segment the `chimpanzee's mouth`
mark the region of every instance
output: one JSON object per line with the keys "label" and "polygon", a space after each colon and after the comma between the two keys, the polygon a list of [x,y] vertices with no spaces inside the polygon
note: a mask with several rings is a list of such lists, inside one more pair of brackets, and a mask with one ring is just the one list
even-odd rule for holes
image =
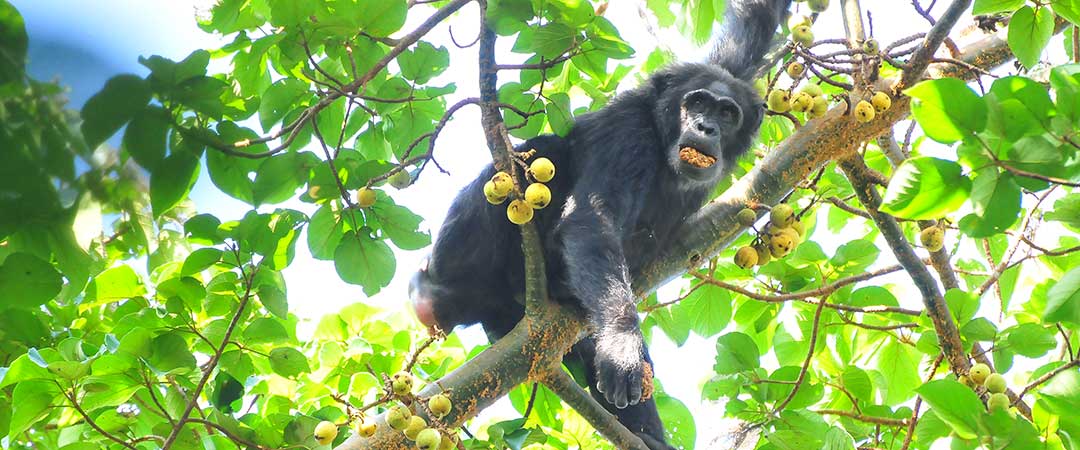
{"label": "chimpanzee's mouth", "polygon": [[702,168],[708,168],[712,166],[717,162],[717,158],[703,153],[694,148],[687,146],[683,146],[679,151],[679,156],[680,160],[695,167]]}

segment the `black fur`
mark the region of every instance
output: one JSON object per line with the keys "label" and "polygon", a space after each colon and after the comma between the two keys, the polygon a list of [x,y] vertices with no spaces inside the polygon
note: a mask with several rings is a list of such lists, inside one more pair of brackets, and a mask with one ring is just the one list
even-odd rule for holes
{"label": "black fur", "polygon": [[[535,220],[544,244],[550,294],[556,300],[581,307],[592,322],[593,334],[574,347],[566,362],[584,365],[592,394],[653,449],[670,449],[653,400],[641,400],[644,363],[651,362],[639,327],[630,274],[653,259],[658,250],[677,238],[674,231],[701,206],[720,178],[750,146],[763,117],[762,103],[749,82],[790,0],[733,0],[716,46],[707,63],[681,63],[664,68],[639,87],[617,96],[605,108],[578,117],[567,137],[541,136],[526,141],[517,150],[537,149],[537,155],[552,159],[557,175],[548,185],[554,197],[547,208],[536,211]],[[490,165],[458,195],[449,211],[427,266],[415,275],[410,294],[422,322],[448,330],[457,325],[481,323],[492,340],[504,335],[522,318],[524,279],[519,230],[506,219],[505,205],[490,205],[484,198],[482,186],[496,172]],[[681,147],[691,147],[716,158],[716,164],[707,168],[693,167],[678,158]]]}

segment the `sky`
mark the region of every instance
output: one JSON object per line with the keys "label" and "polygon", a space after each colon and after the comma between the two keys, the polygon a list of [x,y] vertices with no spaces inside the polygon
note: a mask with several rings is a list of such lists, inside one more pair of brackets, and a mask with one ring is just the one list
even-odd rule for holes
{"label": "sky", "polygon": [[[196,27],[194,18],[198,8],[205,8],[209,0],[150,1],[146,0],[9,0],[24,15],[30,36],[30,70],[36,78],[58,79],[71,86],[71,105],[76,108],[103,85],[105,80],[118,73],[129,72],[145,75],[147,70],[137,63],[137,57],[158,54],[178,61],[197,48],[216,48],[224,43],[220,37],[206,34]],[[479,110],[469,107],[459,112],[437,141],[435,154],[450,175],[428,168],[414,186],[392,194],[396,201],[426,218],[424,227],[437,230],[453,197],[490,160],[479,123]],[[312,260],[302,236],[295,261],[285,272],[293,312],[307,321],[306,329],[310,330],[319,317],[354,302],[374,303],[394,310],[406,307],[406,282],[428,249],[409,252],[397,250],[398,264],[394,282],[374,297],[365,299],[359,287],[342,283],[330,262]],[[699,400],[701,384],[713,374],[714,340],[692,336],[680,349],[659,333],[655,333],[651,348],[657,375],[669,393],[686,403],[698,416],[699,445],[709,436],[707,418],[720,414]],[[450,43],[451,27],[459,41],[476,29],[476,5],[469,5],[446,24],[436,28],[427,39],[450,50],[453,68],[434,80],[433,84],[457,82],[458,90],[447,102],[477,95],[475,49],[460,50]],[[926,27],[925,21],[914,14],[907,0],[863,0],[863,7],[872,12],[874,34],[883,44]],[[643,59],[658,42],[645,29],[635,1],[613,1],[606,14]],[[192,195],[201,212],[211,212],[224,220],[239,219],[250,207],[216,190],[204,169]],[[818,38],[843,36],[837,0],[814,28]],[[695,60],[705,53],[673,32],[662,32],[661,40],[678,54]],[[508,53],[509,40],[503,39],[497,56],[502,63],[520,62],[527,56]],[[483,343],[483,334],[476,328],[458,331],[466,342]],[[683,284],[675,283],[660,290],[661,299],[675,298]],[[312,205],[296,202],[278,206],[291,207],[310,214],[316,209]],[[821,242],[827,254],[841,242],[836,240]],[[495,409],[494,415],[514,415],[505,404]],[[226,61],[212,61],[211,70],[227,70]],[[423,17],[414,16],[401,32],[411,30]],[[622,88],[633,87],[634,81],[629,77]],[[879,264],[891,264],[890,258],[883,257]],[[915,297],[898,295],[906,303]]]}

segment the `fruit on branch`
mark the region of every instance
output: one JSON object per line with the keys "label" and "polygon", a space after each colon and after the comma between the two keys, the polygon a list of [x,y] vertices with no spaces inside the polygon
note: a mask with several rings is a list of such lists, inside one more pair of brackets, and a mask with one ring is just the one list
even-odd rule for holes
{"label": "fruit on branch", "polygon": [[391,387],[394,393],[395,394],[400,396],[411,395],[414,383],[413,377],[409,372],[401,371],[394,374],[391,378]]}
{"label": "fruit on branch", "polygon": [[435,417],[440,419],[448,414],[452,408],[452,403],[449,397],[444,394],[437,394],[428,399],[428,408]]}
{"label": "fruit on branch", "polygon": [[989,374],[984,382],[984,385],[989,392],[994,393],[1004,393],[1007,387],[1006,381],[1002,375],[997,373]]}
{"label": "fruit on branch", "polygon": [[389,177],[388,181],[390,185],[397,189],[404,189],[408,187],[412,184],[412,179],[410,175],[406,170],[402,169]]}
{"label": "fruit on branch", "polygon": [[808,112],[812,109],[814,102],[814,98],[805,92],[800,92],[791,98],[791,110],[802,113]]}
{"label": "fruit on branch", "polygon": [[786,91],[777,89],[770,92],[766,101],[768,109],[777,113],[783,113],[790,110],[790,93]]}
{"label": "fruit on branch", "polygon": [[376,202],[376,192],[373,190],[365,187],[358,190],[356,194],[356,203],[360,208],[365,208],[373,206]]}
{"label": "fruit on branch", "polygon": [[734,257],[734,261],[737,266],[743,269],[747,269],[757,264],[758,262],[758,255],[756,250],[752,247],[748,246],[744,246],[739,249]]}
{"label": "fruit on branch", "polygon": [[757,266],[763,266],[769,262],[770,262],[772,258],[771,251],[767,242],[763,240],[754,246],[754,248],[758,256],[757,261]]}
{"label": "fruit on branch", "polygon": [[968,376],[977,384],[983,384],[989,375],[992,373],[988,365],[981,363],[979,363],[972,366],[970,370]]}
{"label": "fruit on branch", "polygon": [[827,99],[823,96],[819,96],[814,98],[814,103],[809,114],[811,118],[816,118],[823,117],[827,113],[829,105]]}
{"label": "fruit on branch", "polygon": [[799,91],[806,93],[811,96],[816,98],[825,95],[820,85],[815,83],[809,83],[802,87]]}
{"label": "fruit on branch", "polygon": [[829,4],[829,0],[808,0],[808,5],[809,9],[813,12],[818,13],[824,12],[828,8]]}
{"label": "fruit on branch", "polygon": [[789,77],[793,79],[797,79],[802,77],[805,72],[805,66],[801,63],[797,61],[793,61],[787,66],[786,71]]}
{"label": "fruit on branch", "polygon": [[338,428],[333,422],[327,421],[322,421],[316,425],[313,435],[317,442],[321,445],[327,445],[333,442],[333,440],[338,436]]}
{"label": "fruit on branch", "polygon": [[388,410],[385,418],[387,423],[392,428],[399,431],[405,430],[408,426],[409,420],[412,416],[411,411],[403,405],[395,405]]}
{"label": "fruit on branch", "polygon": [[555,176],[555,166],[551,160],[547,158],[541,157],[533,161],[530,165],[529,172],[535,180],[542,183],[550,181]]}
{"label": "fruit on branch", "polygon": [[770,237],[769,243],[772,256],[780,259],[790,253],[795,246],[795,241],[790,234],[782,233]]}
{"label": "fruit on branch", "polygon": [[416,445],[419,450],[436,450],[439,446],[442,440],[442,437],[438,430],[431,428],[426,428],[419,432],[416,437]]}
{"label": "fruit on branch", "polygon": [[770,212],[770,222],[774,228],[786,228],[790,227],[794,220],[794,210],[789,204],[781,203],[773,207]]}
{"label": "fruit on branch", "polygon": [[790,228],[796,232],[800,239],[800,241],[806,237],[806,228],[804,223],[797,219],[795,219],[791,224]]}
{"label": "fruit on branch", "polygon": [[808,47],[812,45],[814,41],[814,36],[810,26],[807,24],[802,24],[791,29],[791,37],[794,42],[804,47]]}
{"label": "fruit on branch", "polygon": [[750,208],[743,208],[737,215],[737,219],[738,223],[744,227],[749,227],[754,225],[757,220],[757,216],[754,210]]}
{"label": "fruit on branch", "polygon": [[365,416],[356,426],[356,433],[361,436],[367,438],[372,436],[376,433],[377,429],[377,422],[372,418]]}
{"label": "fruit on branch", "polygon": [[988,397],[987,405],[988,411],[992,413],[996,411],[1008,411],[1010,404],[1010,402],[1006,394],[1002,393],[993,393]]}
{"label": "fruit on branch", "polygon": [[493,175],[490,181],[493,183],[493,187],[492,192],[495,196],[504,197],[510,194],[514,187],[512,178],[508,173],[500,171]]}
{"label": "fruit on branch", "polygon": [[875,92],[871,98],[871,102],[877,113],[881,113],[888,110],[891,106],[892,102],[890,96],[884,92],[880,91]]}
{"label": "fruit on branch", "polygon": [[442,435],[441,441],[438,447],[438,450],[451,450],[456,449],[456,445],[454,439],[450,436]]}
{"label": "fruit on branch", "polygon": [[787,24],[789,30],[793,30],[800,25],[804,25],[808,26],[812,25],[812,20],[809,16],[798,14],[792,14],[788,19]]}
{"label": "fruit on branch", "polygon": [[532,209],[541,209],[547,206],[551,200],[551,192],[549,188],[542,183],[532,183],[527,188],[525,192],[525,201]]}
{"label": "fruit on branch", "polygon": [[489,180],[484,184],[483,189],[485,197],[490,204],[497,205],[503,203],[507,198],[507,196],[499,196],[495,194],[496,188],[494,182]]}
{"label": "fruit on branch", "polygon": [[413,415],[408,419],[408,423],[403,432],[408,439],[415,441],[421,431],[428,427],[427,426],[426,421],[421,417],[417,415]]}
{"label": "fruit on branch", "polygon": [[942,249],[944,245],[944,230],[937,226],[932,226],[922,230],[919,234],[919,239],[921,244],[930,252],[936,252]]}
{"label": "fruit on branch", "polygon": [[857,102],[854,111],[854,115],[857,121],[861,123],[866,123],[872,121],[875,117],[875,110],[871,103],[864,100]]}
{"label": "fruit on branch", "polygon": [[516,199],[511,201],[507,209],[507,216],[509,221],[518,225],[523,225],[532,220],[534,214],[533,209],[526,201],[520,199]]}
{"label": "fruit on branch", "polygon": [[872,38],[869,38],[864,41],[862,45],[862,50],[867,54],[874,55],[878,53],[880,49],[878,41]]}

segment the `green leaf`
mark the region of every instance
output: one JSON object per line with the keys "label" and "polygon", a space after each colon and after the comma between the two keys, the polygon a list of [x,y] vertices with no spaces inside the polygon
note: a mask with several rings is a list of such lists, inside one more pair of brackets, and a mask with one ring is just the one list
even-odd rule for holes
{"label": "green leaf", "polygon": [[278,154],[264,160],[258,168],[253,186],[253,204],[257,206],[268,203],[273,204],[280,203],[290,199],[295,195],[297,190],[307,181],[310,170],[309,164],[312,159],[317,159],[310,152]]}
{"label": "green leaf", "polygon": [[717,339],[716,346],[717,350],[716,363],[713,368],[719,375],[732,374],[759,367],[760,352],[755,342],[748,335],[738,332],[733,332],[724,335]]}
{"label": "green leaf", "polygon": [[382,287],[387,286],[393,277],[396,267],[396,261],[392,251],[386,243],[380,240],[374,240],[364,230],[346,234],[336,249],[334,257],[336,270],[343,281],[361,286],[366,295],[370,296],[380,291]]}
{"label": "green leaf", "polygon": [[921,82],[904,92],[913,98],[912,113],[926,134],[934,140],[944,143],[951,143],[983,130],[987,122],[987,108],[984,100],[961,80],[952,77]]}
{"label": "green leaf", "polygon": [[421,41],[412,49],[402,53],[397,59],[402,76],[419,84],[425,84],[446,70],[450,63],[450,55],[447,49],[442,46],[437,47],[425,41]]}
{"label": "green leaf", "polygon": [[164,372],[181,371],[180,369],[195,371],[196,364],[196,360],[189,347],[188,343],[180,334],[171,332],[160,335],[153,339],[151,346],[151,355],[148,361],[156,370]]}
{"label": "green leaf", "polygon": [[[263,93],[259,107],[259,122],[266,133],[277,124],[291,111],[297,107],[301,99],[309,95],[308,84],[293,78],[285,78],[274,83]],[[296,3],[290,1],[287,3]]]}
{"label": "green leaf", "polygon": [[147,291],[141,280],[134,270],[128,265],[119,265],[103,272],[93,279],[87,289],[86,295],[88,300],[93,300],[97,304],[145,295]]}
{"label": "green leaf", "polygon": [[200,166],[198,158],[185,152],[174,152],[157,165],[152,175],[150,185],[150,195],[154,218],[159,218],[163,214],[169,211],[187,197],[198,178]]}
{"label": "green leaf", "polygon": [[16,252],[7,256],[0,268],[0,291],[4,296],[3,305],[18,308],[33,309],[53,299],[60,291],[63,285],[62,275],[50,264],[28,253]]}
{"label": "green leaf", "polygon": [[1072,193],[1057,200],[1054,204],[1054,210],[1047,213],[1043,216],[1048,220],[1057,221],[1073,231],[1080,232],[1080,194],[1076,193]]}
{"label": "green leaf", "polygon": [[552,22],[543,25],[537,28],[532,28],[521,31],[511,50],[517,53],[535,53],[544,58],[551,59],[555,58],[569,50],[578,37],[577,31],[562,23]]}
{"label": "green leaf", "polygon": [[[312,216],[307,229],[307,241],[312,257],[322,260],[332,260],[335,252],[345,234],[343,221],[332,205],[328,203],[319,208]],[[379,207],[378,201],[374,207]]]}
{"label": "green leaf", "polygon": [[682,402],[675,398],[667,395],[659,394],[655,399],[657,409],[661,417],[664,417],[665,432],[668,442],[678,447],[685,448],[693,448],[696,438],[696,425],[693,416],[690,411]]}
{"label": "green leaf", "polygon": [[979,172],[974,180],[970,197],[976,214],[989,226],[997,232],[1003,232],[1016,222],[1020,218],[1021,198],[1021,191],[1011,174],[1001,172],[996,168],[988,168]]}
{"label": "green leaf", "polygon": [[1048,322],[1068,322],[1076,325],[1080,324],[1080,267],[1076,267],[1065,273],[1050,289],[1047,294],[1047,305],[1042,318]]}
{"label": "green leaf", "polygon": [[842,428],[834,426],[829,429],[824,438],[824,445],[821,450],[855,450],[855,445],[853,437],[846,431]]}
{"label": "green leaf", "polygon": [[1080,409],[1080,371],[1074,370],[1064,371],[1053,377],[1041,390],[1039,394],[1040,398],[1046,402],[1049,410],[1066,417],[1075,417],[1076,411]]}
{"label": "green leaf", "polygon": [[909,346],[894,340],[889,340],[880,351],[877,360],[877,367],[884,378],[885,405],[897,405],[911,398],[915,389],[921,382],[918,369],[919,354]]}
{"label": "green leaf", "polygon": [[152,172],[165,158],[167,133],[170,127],[167,113],[163,108],[156,106],[148,106],[144,111],[136,115],[131,121],[125,131],[122,141],[122,147],[137,163]]}
{"label": "green leaf", "polygon": [[21,81],[24,75],[28,45],[28,39],[23,18],[15,7],[7,1],[0,1],[0,59],[4,60],[5,64],[0,65],[0,86],[9,82]]}
{"label": "green leaf", "polygon": [[295,349],[290,347],[280,347],[270,351],[269,358],[272,369],[278,375],[288,378],[294,377],[304,373],[311,372],[307,359],[302,353]]}
{"label": "green leaf", "polygon": [[34,380],[17,383],[12,393],[12,409],[8,435],[13,436],[21,434],[46,415],[60,395],[59,387],[51,380]]}
{"label": "green leaf", "polygon": [[1010,48],[1019,61],[1026,67],[1030,69],[1038,62],[1043,50],[1053,36],[1054,24],[1054,14],[1047,8],[1041,7],[1037,10],[1029,6],[1024,6],[1013,14],[1008,26],[1008,43]]}
{"label": "green leaf", "polygon": [[1053,115],[1055,107],[1045,86],[1029,78],[1018,76],[1010,76],[996,79],[991,87],[990,92],[1000,100],[1016,100],[1038,120],[1043,123]]}
{"label": "green leaf", "polygon": [[188,276],[200,273],[219,261],[220,261],[224,251],[214,248],[201,248],[192,252],[184,261],[181,271],[181,276]]}
{"label": "green leaf", "polygon": [[1014,11],[1025,3],[1025,0],[975,0],[972,12],[973,15],[983,15]]}
{"label": "green leaf", "polygon": [[370,35],[377,37],[385,37],[400,29],[404,25],[408,9],[407,0],[358,0],[359,11],[363,13],[359,17],[361,30]]}
{"label": "green leaf", "polygon": [[550,101],[546,103],[546,110],[548,121],[554,133],[561,136],[565,136],[570,130],[573,124],[573,118],[570,110],[571,106],[569,96],[564,93],[556,93],[549,96]]}
{"label": "green leaf", "polygon": [[[431,244],[431,236],[429,232],[419,230],[419,226],[423,222],[423,218],[404,207],[394,204],[390,198],[379,199],[371,209],[378,221],[379,227],[396,246],[404,250],[417,250],[425,247]],[[340,231],[334,234],[334,230],[329,230],[330,235],[325,237],[341,239]]]}
{"label": "green leaf", "polygon": [[1056,105],[1060,113],[1066,118],[1070,119],[1073,126],[1080,125],[1080,64],[1071,64],[1054,67],[1051,71],[1050,78],[1051,86],[1055,92]]}
{"label": "green leaf", "polygon": [[971,180],[963,174],[961,166],[955,162],[931,157],[917,157],[905,161],[891,178],[880,210],[901,218],[921,220],[940,218],[958,209],[967,198],[972,186]]}
{"label": "green leaf", "polygon": [[704,285],[687,296],[683,301],[672,307],[681,311],[677,315],[683,316],[689,321],[690,329],[703,338],[710,338],[724,330],[730,321],[732,314],[732,300],[728,291],[711,285]]}
{"label": "green leaf", "polygon": [[1005,338],[1006,347],[1013,352],[1020,355],[1031,358],[1036,358],[1041,357],[1057,346],[1056,335],[1056,330],[1050,329],[1035,323],[1024,323],[1011,328],[1005,331],[1006,339]]}
{"label": "green leaf", "polygon": [[1075,25],[1080,25],[1080,0],[1052,0],[1050,3],[1055,14],[1059,15]]}
{"label": "green leaf", "polygon": [[979,426],[979,419],[985,409],[979,398],[971,389],[952,379],[943,379],[929,382],[919,387],[917,391],[924,401],[931,406],[939,418],[951,427],[958,436],[964,439],[972,439],[976,437]]}
{"label": "green leaf", "polygon": [[151,92],[146,81],[134,75],[117,75],[107,81],[102,90],[87,100],[81,111],[82,122],[81,129],[88,148],[95,148],[101,144],[135,116],[143,111],[151,98]]}
{"label": "green leaf", "polygon": [[263,317],[255,319],[245,329],[243,333],[243,340],[248,344],[283,343],[289,340],[289,334],[285,327],[280,321],[270,318]]}

